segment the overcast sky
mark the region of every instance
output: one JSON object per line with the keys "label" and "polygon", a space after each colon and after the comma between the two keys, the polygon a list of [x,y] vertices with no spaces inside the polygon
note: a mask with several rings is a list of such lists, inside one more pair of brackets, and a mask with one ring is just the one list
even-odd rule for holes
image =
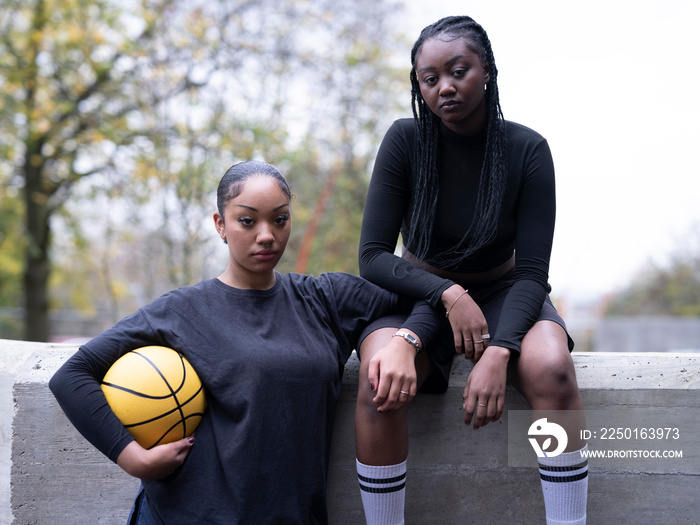
{"label": "overcast sky", "polygon": [[557,224],[550,274],[554,295],[574,299],[613,291],[623,286],[651,261],[662,263],[671,252],[681,248],[692,226],[700,227],[700,169],[696,158],[700,152],[700,31],[696,28],[700,15],[700,3],[696,0],[637,1],[633,0],[480,0],[431,0],[427,2],[405,0],[409,11],[406,29],[412,43],[423,27],[447,15],[467,14],[481,24],[490,36],[499,73],[499,89],[505,118],[531,127],[546,137],[553,153],[557,175]]}

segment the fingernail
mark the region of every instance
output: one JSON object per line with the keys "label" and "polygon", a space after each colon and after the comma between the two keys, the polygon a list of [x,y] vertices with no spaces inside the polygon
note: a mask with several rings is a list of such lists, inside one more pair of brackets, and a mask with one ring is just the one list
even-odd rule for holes
{"label": "fingernail", "polygon": [[375,391],[376,387],[377,386],[373,383],[370,383],[371,390],[374,391]]}
{"label": "fingernail", "polygon": [[192,444],[195,442],[195,438],[193,437],[189,437],[188,440],[189,443]]}

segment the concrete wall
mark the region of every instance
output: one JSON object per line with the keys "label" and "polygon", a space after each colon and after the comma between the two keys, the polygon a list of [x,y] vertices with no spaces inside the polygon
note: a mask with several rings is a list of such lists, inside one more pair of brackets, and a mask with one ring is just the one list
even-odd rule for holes
{"label": "concrete wall", "polygon": [[[124,524],[139,484],[96,451],[71,427],[47,388],[47,381],[59,365],[77,349],[73,346],[0,340],[0,524]],[[411,446],[407,487],[407,524],[506,524],[511,525],[544,523],[544,510],[537,471],[528,467],[508,468],[507,418],[474,432],[462,423],[461,394],[470,365],[459,359],[452,374],[450,390],[443,396],[418,396],[412,406],[410,420]],[[700,409],[700,354],[574,354],[579,383],[587,409],[625,407],[657,407],[681,420]],[[700,470],[697,463],[685,461],[674,466],[649,469],[615,467],[591,467],[589,481],[588,524],[650,524],[699,523]],[[354,359],[348,364],[334,437],[329,486],[329,502],[332,525],[364,523],[354,465],[353,416],[358,363]],[[513,389],[508,388],[506,410],[526,409],[524,401]]]}

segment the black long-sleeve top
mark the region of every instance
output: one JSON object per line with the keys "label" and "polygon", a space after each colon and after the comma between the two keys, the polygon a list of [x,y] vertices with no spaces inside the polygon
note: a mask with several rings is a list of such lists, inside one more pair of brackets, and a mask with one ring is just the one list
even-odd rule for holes
{"label": "black long-sleeve top", "polygon": [[[487,271],[505,263],[515,254],[514,283],[507,296],[496,333],[491,333],[491,344],[519,351],[521,340],[534,323],[549,290],[548,273],[555,219],[555,185],[553,161],[546,139],[530,129],[512,122],[506,122],[508,179],[506,191],[495,238],[456,267],[443,269],[455,272],[471,273]],[[379,149],[370,185],[364,214],[360,246],[360,272],[363,277],[395,292],[426,300],[439,309],[441,294],[455,282],[420,269],[394,254],[399,233],[408,240],[408,229],[416,183],[414,164],[415,160],[415,124],[413,119],[399,119],[390,127]],[[430,256],[453,247],[462,239],[474,214],[478,184],[481,174],[486,138],[485,132],[468,138],[455,133],[442,125],[439,138],[439,194],[432,239]],[[416,253],[409,244],[408,251]]]}

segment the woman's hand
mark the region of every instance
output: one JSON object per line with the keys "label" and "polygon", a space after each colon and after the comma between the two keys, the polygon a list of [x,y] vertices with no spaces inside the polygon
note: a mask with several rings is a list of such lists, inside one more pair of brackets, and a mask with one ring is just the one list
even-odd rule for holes
{"label": "woman's hand", "polygon": [[458,285],[453,285],[443,293],[442,300],[448,313],[448,317],[453,332],[455,349],[458,354],[464,354],[466,359],[471,359],[475,363],[479,361],[490,339],[487,322],[480,308],[463,288]]}
{"label": "woman's hand", "polygon": [[469,425],[474,417],[473,427],[475,430],[499,419],[503,412],[504,406],[508,364],[510,357],[510,350],[495,346],[487,348],[480,360],[476,363],[467,380],[463,395],[465,415],[465,424]]}
{"label": "woman's hand", "polygon": [[392,337],[388,344],[377,352],[370,361],[368,371],[368,377],[371,388],[377,392],[372,402],[377,403],[379,413],[397,409],[415,397],[417,389],[417,376],[415,364],[416,348],[404,339],[400,337]]}
{"label": "woman's hand", "polygon": [[156,446],[150,449],[145,449],[134,440],[126,446],[117,458],[117,465],[130,475],[137,478],[150,480],[161,479],[173,473],[184,461],[194,443],[194,436],[170,443]]}

